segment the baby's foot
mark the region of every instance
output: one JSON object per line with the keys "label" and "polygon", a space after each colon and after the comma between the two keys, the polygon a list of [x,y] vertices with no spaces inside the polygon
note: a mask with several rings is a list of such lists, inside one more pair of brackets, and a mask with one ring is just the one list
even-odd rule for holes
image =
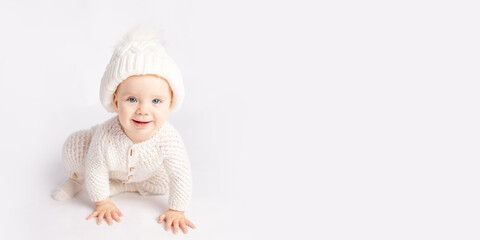
{"label": "baby's foot", "polygon": [[70,199],[74,197],[82,188],[82,184],[72,179],[68,179],[62,184],[58,186],[54,190],[51,194],[52,198],[58,201],[65,201]]}

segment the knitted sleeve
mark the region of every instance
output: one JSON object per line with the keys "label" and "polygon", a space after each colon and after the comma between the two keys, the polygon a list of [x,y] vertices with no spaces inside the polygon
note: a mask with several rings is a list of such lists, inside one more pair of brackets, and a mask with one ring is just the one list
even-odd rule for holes
{"label": "knitted sleeve", "polygon": [[176,131],[172,131],[169,135],[162,147],[165,155],[164,162],[165,169],[169,178],[169,208],[174,210],[185,211],[188,207],[192,192],[192,182],[189,159],[183,142],[180,136]]}
{"label": "knitted sleeve", "polygon": [[98,128],[92,138],[87,154],[85,161],[85,187],[91,201],[96,202],[105,200],[110,194],[109,183],[109,178],[108,167],[106,162],[105,153],[103,150],[105,145],[103,141],[104,135],[102,133],[103,128]]}

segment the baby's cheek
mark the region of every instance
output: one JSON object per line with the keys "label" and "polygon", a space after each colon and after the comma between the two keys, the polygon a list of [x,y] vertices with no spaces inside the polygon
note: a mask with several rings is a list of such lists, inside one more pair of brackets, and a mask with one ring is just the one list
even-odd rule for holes
{"label": "baby's cheek", "polygon": [[119,109],[118,113],[120,117],[124,122],[122,123],[126,124],[125,120],[126,121],[129,120],[131,115],[129,109],[127,108],[119,108]]}

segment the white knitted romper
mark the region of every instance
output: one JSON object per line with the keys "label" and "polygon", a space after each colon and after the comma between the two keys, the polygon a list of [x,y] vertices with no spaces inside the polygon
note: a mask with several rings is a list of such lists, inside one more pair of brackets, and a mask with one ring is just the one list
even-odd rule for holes
{"label": "white knitted romper", "polygon": [[[72,178],[81,183],[84,183],[85,177],[85,159],[88,151],[92,136],[99,126],[98,124],[89,129],[77,131],[71,134],[67,139],[63,147],[62,158],[64,169],[64,175]],[[164,167],[163,167],[161,171],[156,174],[148,180],[136,183],[137,188],[142,195],[157,194],[167,194],[168,192],[169,179]],[[117,178],[110,178],[110,181],[119,181]]]}
{"label": "white knitted romper", "polygon": [[192,191],[192,182],[189,159],[183,141],[177,131],[167,120],[153,137],[143,142],[134,144],[126,135],[122,129],[117,115],[104,122],[88,129],[75,132],[68,137],[63,147],[62,158],[65,175],[76,180],[85,186],[91,200],[95,202],[104,200],[109,194],[109,182],[118,181],[129,185],[134,184],[135,188],[141,195],[160,194],[169,194],[169,208],[184,211],[188,207]]}

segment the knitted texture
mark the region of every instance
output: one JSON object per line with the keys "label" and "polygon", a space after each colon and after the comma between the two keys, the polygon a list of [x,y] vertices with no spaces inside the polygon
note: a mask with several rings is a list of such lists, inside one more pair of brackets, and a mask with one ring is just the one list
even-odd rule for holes
{"label": "knitted texture", "polygon": [[84,179],[85,187],[91,200],[95,202],[105,200],[110,194],[109,179],[115,179],[130,185],[134,184],[140,195],[159,194],[169,194],[169,208],[174,210],[185,211],[190,201],[192,190],[192,182],[189,159],[183,142],[178,132],[167,120],[153,137],[143,142],[134,144],[125,134],[121,128],[118,115],[101,124],[93,126],[89,129],[76,132],[69,136],[64,145],[63,161],[65,168],[65,174],[69,177],[75,175],[80,180]]}
{"label": "knitted texture", "polygon": [[64,169],[64,172],[67,177],[71,177],[75,175],[79,179],[84,179],[84,160],[86,156],[92,136],[95,131],[99,125],[95,125],[89,129],[76,132],[68,137],[63,146],[62,157],[62,161]]}

